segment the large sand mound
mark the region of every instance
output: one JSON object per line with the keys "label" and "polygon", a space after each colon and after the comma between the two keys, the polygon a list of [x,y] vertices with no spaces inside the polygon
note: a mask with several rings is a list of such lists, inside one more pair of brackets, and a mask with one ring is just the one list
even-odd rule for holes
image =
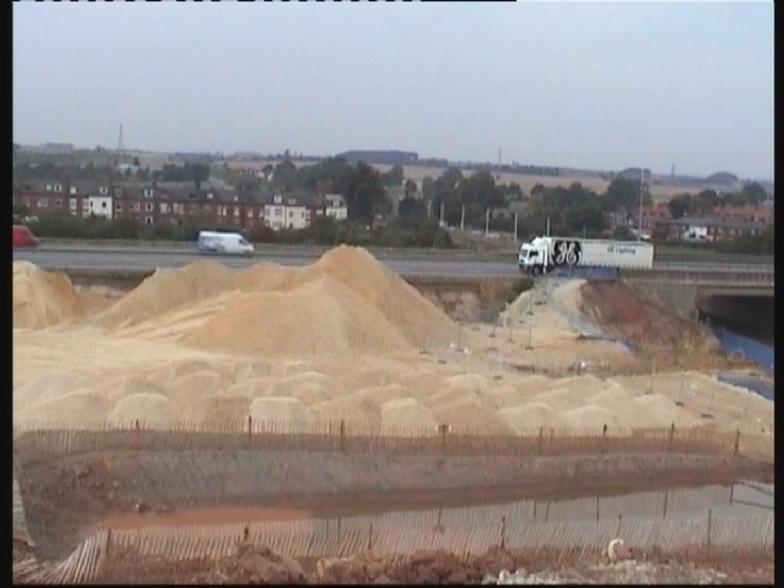
{"label": "large sand mound", "polygon": [[84,310],[84,304],[67,275],[57,272],[49,272],[41,270],[31,263],[24,261],[13,261],[13,328],[34,329],[46,328],[82,315]]}
{"label": "large sand mound", "polygon": [[363,248],[340,246],[323,255],[316,263],[303,269],[291,282],[294,286],[329,276],[355,292],[396,327],[411,344],[420,347],[446,343],[456,337],[457,327],[451,319],[399,276],[387,268]]}
{"label": "large sand mound", "polygon": [[378,312],[353,291],[328,276],[322,276],[287,292],[267,292],[237,295],[235,301],[203,325],[184,337],[181,342],[192,347],[244,354],[262,354],[266,356],[323,356],[356,353],[380,353],[404,351],[411,348],[403,335]]}
{"label": "large sand mound", "polygon": [[177,269],[158,269],[154,274],[108,309],[96,317],[96,323],[109,327],[125,327],[137,324],[153,318],[179,307],[195,303],[214,296],[232,287],[235,272],[220,263],[199,261]]}

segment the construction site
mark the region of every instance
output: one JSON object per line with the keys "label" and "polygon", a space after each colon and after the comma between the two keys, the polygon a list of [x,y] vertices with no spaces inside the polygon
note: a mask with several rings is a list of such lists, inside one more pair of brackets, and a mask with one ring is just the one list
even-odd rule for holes
{"label": "construction site", "polygon": [[544,276],[489,300],[417,289],[361,248],[339,246],[303,268],[262,263],[236,270],[215,261],[201,261],[174,269],[159,269],[131,288],[76,284],[66,274],[13,261],[14,575],[17,582],[209,583],[352,582],[504,583],[773,582],[774,402],[716,377],[718,371],[767,379],[750,361],[726,353],[707,327],[669,313],[620,281]]}

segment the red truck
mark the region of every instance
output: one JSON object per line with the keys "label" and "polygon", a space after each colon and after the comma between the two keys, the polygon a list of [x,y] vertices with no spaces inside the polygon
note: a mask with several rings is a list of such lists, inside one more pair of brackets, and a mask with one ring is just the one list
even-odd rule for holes
{"label": "red truck", "polygon": [[39,240],[35,237],[27,226],[23,225],[13,225],[13,248],[30,248],[35,247],[39,244]]}

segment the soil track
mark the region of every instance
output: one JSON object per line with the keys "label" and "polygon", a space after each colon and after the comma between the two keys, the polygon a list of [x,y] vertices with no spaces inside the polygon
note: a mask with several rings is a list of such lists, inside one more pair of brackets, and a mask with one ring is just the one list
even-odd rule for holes
{"label": "soil track", "polygon": [[278,516],[283,512],[345,512],[421,508],[454,504],[542,496],[554,499],[578,492],[601,493],[730,482],[742,479],[772,481],[772,465],[731,457],[695,455],[631,455],[507,458],[351,455],[296,451],[176,451],[138,452],[128,451],[84,454],[57,459],[41,459],[19,463],[19,481],[25,505],[30,533],[40,554],[57,559],[70,553],[95,527],[108,520],[126,526],[137,509],[185,520],[185,514],[164,515],[198,507],[220,507],[211,514],[203,514],[212,522],[239,511],[222,509],[229,507],[264,507],[277,509],[260,516]]}

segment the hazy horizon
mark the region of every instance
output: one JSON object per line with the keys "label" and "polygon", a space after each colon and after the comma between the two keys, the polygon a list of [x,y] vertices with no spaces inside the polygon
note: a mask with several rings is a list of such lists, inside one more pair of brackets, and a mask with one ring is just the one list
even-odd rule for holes
{"label": "hazy horizon", "polygon": [[398,149],[455,161],[497,162],[500,146],[504,163],[612,170],[643,166],[659,173],[700,176],[726,170],[744,178],[773,181],[773,6],[772,2],[703,3],[425,5],[421,4],[189,4],[67,4],[13,3],[13,114],[15,143],[65,142],[85,147],[116,146],[119,123],[123,124],[126,147],[153,151],[294,152],[323,157],[351,149]]}

